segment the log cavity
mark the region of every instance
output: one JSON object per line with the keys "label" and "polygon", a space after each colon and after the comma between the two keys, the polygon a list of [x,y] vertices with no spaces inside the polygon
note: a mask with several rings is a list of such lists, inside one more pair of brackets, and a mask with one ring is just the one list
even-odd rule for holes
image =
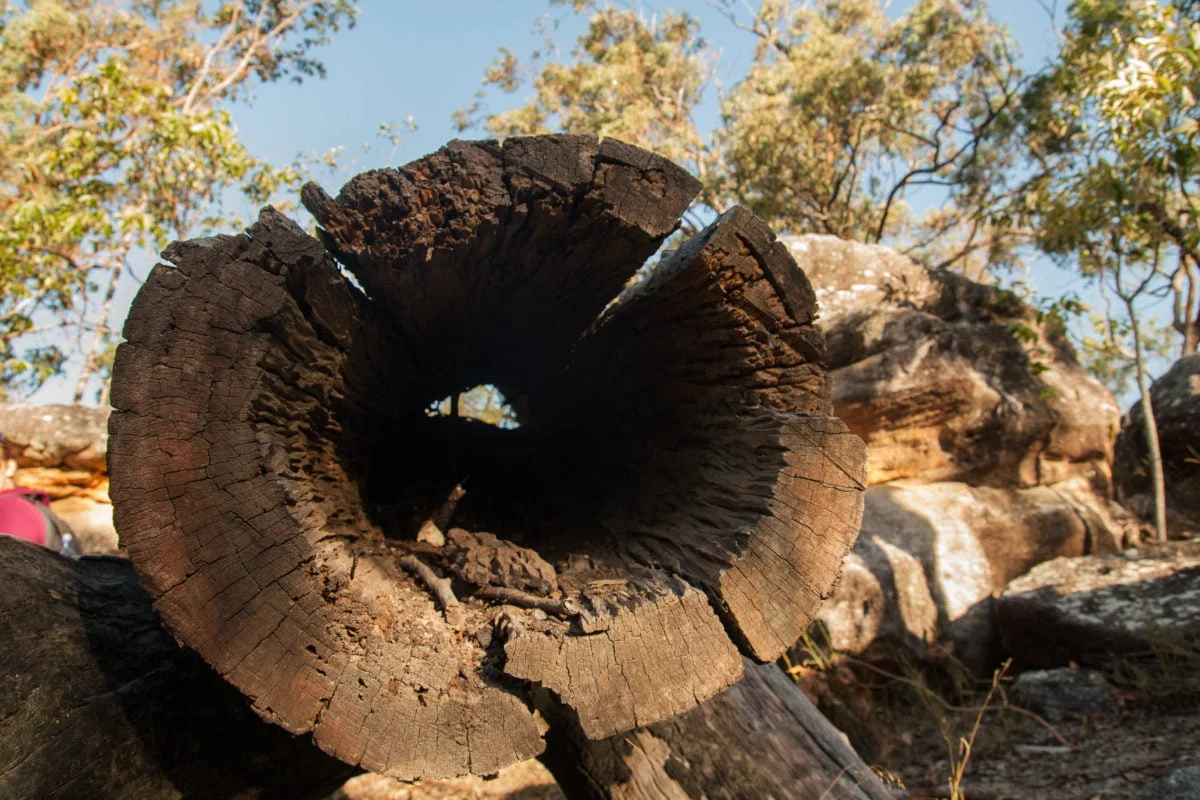
{"label": "log cavity", "polygon": [[[360,174],[333,199],[310,183],[302,198],[320,225],[318,242],[270,208],[245,235],[173,244],[133,305],[114,372],[110,469],[118,528],[168,627],[253,700],[256,711],[349,762],[405,778],[488,772],[541,751],[534,698],[551,698],[596,739],[684,712],[741,677],[740,650],[761,660],[773,659],[799,637],[833,584],[861,519],[864,448],[829,412],[812,289],[763,223],[737,207],[663,257],[644,281],[627,283],[674,229],[699,185],[679,168],[643,150],[586,136],[549,136],[493,142],[458,142],[401,169]],[[485,383],[503,394],[520,426],[490,426],[438,401]]]}

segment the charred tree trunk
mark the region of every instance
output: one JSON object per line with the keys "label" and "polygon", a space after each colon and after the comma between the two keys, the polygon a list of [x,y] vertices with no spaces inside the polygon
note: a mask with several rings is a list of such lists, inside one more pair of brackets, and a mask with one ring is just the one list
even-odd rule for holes
{"label": "charred tree trunk", "polygon": [[[310,183],[302,197],[322,228],[319,242],[269,208],[246,234],[173,244],[134,302],[113,371],[110,467],[118,530],[167,627],[252,700],[257,713],[351,764],[405,778],[489,773],[544,749],[532,697],[547,690],[575,716],[585,737],[603,739],[686,712],[742,678],[742,657],[772,661],[800,636],[831,589],[862,516],[865,447],[831,414],[811,286],[764,224],[738,207],[661,259],[646,280],[626,285],[676,226],[699,185],[679,168],[643,150],[594,137],[550,136],[491,143],[458,142],[399,170],[371,171],[352,180],[335,200]],[[518,430],[432,413],[439,400],[478,384],[494,384],[520,413]]]}
{"label": "charred tree trunk", "polygon": [[743,798],[790,798],[794,800],[892,800],[892,796],[839,733],[780,668],[745,662],[745,680],[681,716],[603,740],[590,741],[568,717],[549,712],[555,735],[549,737],[547,750],[541,758],[572,800],[619,798],[623,800],[688,800],[702,796],[711,800],[739,800]]}
{"label": "charred tree trunk", "polygon": [[100,556],[72,560],[23,541],[0,535],[0,734],[0,798],[143,800],[165,798],[319,798],[327,795],[355,771],[321,752],[306,738],[294,737],[255,716],[248,700],[221,679],[195,653],[180,648],[160,625],[147,595],[139,588],[136,574],[127,559]]}

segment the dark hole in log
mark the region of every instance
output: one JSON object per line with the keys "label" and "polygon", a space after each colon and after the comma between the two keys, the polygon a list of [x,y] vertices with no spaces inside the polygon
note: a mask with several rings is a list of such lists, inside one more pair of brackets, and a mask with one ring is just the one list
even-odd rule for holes
{"label": "dark hole in log", "polygon": [[[762,513],[771,493],[771,480],[784,468],[782,447],[715,454],[723,444],[685,411],[688,407],[663,396],[664,389],[631,370],[629,375],[609,381],[576,383],[527,399],[535,420],[514,429],[504,429],[467,417],[420,414],[421,403],[394,420],[341,418],[342,427],[364,429],[352,451],[343,450],[345,472],[359,478],[366,510],[385,535],[399,541],[411,541],[460,484],[465,492],[447,521],[456,527],[488,532],[537,552],[565,573],[572,555],[608,561],[625,556],[620,542],[641,535],[651,535],[670,515],[688,515],[692,536],[703,546],[736,551],[736,537]],[[760,474],[761,484],[739,494],[747,519],[737,521],[738,504],[723,506],[720,515],[706,515],[688,495],[713,489],[721,477],[716,473],[737,474],[742,481]],[[662,560],[644,553],[646,566],[663,567]],[[648,374],[659,374],[663,365],[651,364]],[[737,464],[739,458],[753,462],[753,467]]]}
{"label": "dark hole in log", "polygon": [[[741,677],[739,649],[763,661],[775,658],[800,635],[829,591],[857,530],[862,504],[864,448],[829,412],[812,289],[764,223],[737,207],[669,254],[639,283],[627,282],[673,230],[699,185],[680,169],[643,150],[590,137],[554,136],[455,144],[410,165],[357,176],[334,199],[310,184],[302,196],[321,226],[319,243],[269,208],[245,235],[179,243],[165,253],[177,267],[157,267],[133,306],[114,370],[110,465],[117,526],[167,626],[249,696],[259,713],[347,761],[407,778],[491,771],[542,748],[528,688],[543,687],[575,715],[586,736],[605,737],[686,711]],[[507,430],[455,413],[428,414],[437,401],[486,383],[513,400],[521,426]],[[357,287],[341,276],[334,257],[358,279]]]}
{"label": "dark hole in log", "polygon": [[[430,417],[414,414],[403,420],[379,427],[363,474],[364,507],[386,536],[399,541],[414,541],[423,522],[435,514],[460,484],[465,492],[447,521],[455,527],[488,532],[519,545],[537,550],[546,560],[564,559],[571,553],[598,555],[613,503],[633,485],[618,440],[601,434],[604,428],[546,431],[533,425],[510,431],[468,418]],[[405,453],[419,453],[417,458],[404,458]]]}

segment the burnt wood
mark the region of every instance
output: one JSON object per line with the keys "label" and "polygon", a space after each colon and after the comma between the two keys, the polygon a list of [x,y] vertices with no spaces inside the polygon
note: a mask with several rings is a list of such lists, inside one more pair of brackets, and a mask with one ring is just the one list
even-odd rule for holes
{"label": "burnt wood", "polygon": [[[699,184],[679,168],[639,148],[586,136],[546,136],[495,142],[456,142],[406,167],[360,174],[333,199],[311,183],[302,198],[320,225],[318,241],[269,208],[246,233],[172,244],[133,304],[114,368],[109,464],[117,530],[167,627],[250,699],[257,713],[350,764],[405,778],[490,773],[544,749],[533,696],[548,690],[573,712],[585,736],[600,740],[686,712],[742,678],[742,656],[773,660],[797,639],[830,591],[862,517],[865,447],[831,414],[811,286],[764,224],[737,207],[642,270],[677,225]],[[430,411],[438,400],[485,382],[496,385],[518,411],[520,428],[508,430]]]}
{"label": "burnt wood", "polygon": [[70,559],[16,538],[0,535],[0,732],[0,798],[166,800],[173,798],[324,798],[356,770],[318,750],[307,737],[293,736],[253,714],[248,700],[219,677],[196,653],[180,647],[162,627],[128,560],[100,555]]}
{"label": "burnt wood", "polygon": [[555,726],[542,760],[571,800],[693,800],[741,800],[745,798],[788,798],[792,800],[894,800],[872,770],[859,758],[843,736],[815,707],[789,677],[775,665],[758,665],[746,660],[744,680],[681,716],[599,741],[588,739],[563,709],[548,698],[544,710]]}

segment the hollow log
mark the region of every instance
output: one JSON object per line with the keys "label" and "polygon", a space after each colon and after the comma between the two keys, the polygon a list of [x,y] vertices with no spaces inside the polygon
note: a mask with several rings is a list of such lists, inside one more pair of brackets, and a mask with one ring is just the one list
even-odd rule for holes
{"label": "hollow log", "polygon": [[794,800],[894,800],[892,795],[832,724],[828,722],[789,677],[775,665],[758,665],[746,660],[744,680],[681,716],[598,741],[590,740],[568,716],[558,714],[552,698],[543,706],[555,730],[541,758],[571,800],[689,800],[702,797],[711,800],[740,800],[744,798],[790,798]]}
{"label": "hollow log", "polygon": [[[309,183],[302,198],[320,225],[318,242],[269,207],[246,233],[172,244],[133,303],[114,368],[109,462],[117,528],[166,626],[251,700],[257,713],[348,763],[403,778],[492,773],[545,747],[532,695],[549,690],[576,717],[584,735],[598,740],[684,713],[743,677],[741,654],[772,661],[800,636],[829,592],[861,521],[864,445],[831,415],[811,286],[763,223],[737,207],[657,261],[647,278],[630,282],[673,231],[699,185],[681,169],[641,149],[584,136],[546,136],[495,142],[457,142],[405,167],[364,173],[333,198]],[[518,429],[504,429],[435,410],[438,401],[480,384],[494,384],[518,411]]]}
{"label": "hollow log", "polygon": [[248,700],[219,677],[195,653],[179,647],[161,625],[128,560],[104,556],[70,559],[16,538],[0,535],[0,732],[0,798],[160,800],[179,798],[255,797],[284,799],[325,797],[354,772],[351,767],[319,751],[307,737],[295,737],[255,716]]}

